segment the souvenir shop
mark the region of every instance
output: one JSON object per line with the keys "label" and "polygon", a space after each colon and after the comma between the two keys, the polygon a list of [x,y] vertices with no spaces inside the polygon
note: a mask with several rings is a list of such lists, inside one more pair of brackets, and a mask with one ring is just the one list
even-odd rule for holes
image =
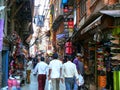
{"label": "souvenir shop", "polygon": [[12,78],[10,77],[15,78],[15,77],[20,78],[18,79],[22,82],[20,83],[24,82],[25,78],[25,63],[26,57],[28,54],[27,50],[25,49],[22,43],[21,39],[17,33],[15,32],[13,32],[10,38],[11,40],[11,44],[12,42],[11,47],[11,51],[9,63],[9,77]]}
{"label": "souvenir shop", "polygon": [[[87,80],[88,86],[88,88],[90,88],[92,84],[96,86],[97,86],[97,90],[100,90],[106,87],[107,82],[106,67],[106,63],[105,59],[106,55],[105,51],[107,47],[108,49],[109,47],[111,56],[109,58],[111,59],[110,64],[111,62],[111,69],[113,73],[113,82],[114,90],[118,90],[120,89],[120,85],[117,84],[120,82],[118,79],[119,77],[120,79],[120,31],[119,22],[119,18],[116,19],[112,17],[106,16],[100,16],[98,20],[93,21],[91,25],[86,26],[81,32],[82,35],[78,37],[80,39],[76,41],[78,42],[72,41],[75,43],[77,43],[76,47],[80,49],[84,56],[84,60],[83,60],[85,67],[85,72]],[[94,26],[97,25],[94,23],[97,23],[98,26]],[[89,28],[91,30],[85,30]],[[88,37],[90,38],[85,38]],[[86,31],[88,32],[85,32]]]}

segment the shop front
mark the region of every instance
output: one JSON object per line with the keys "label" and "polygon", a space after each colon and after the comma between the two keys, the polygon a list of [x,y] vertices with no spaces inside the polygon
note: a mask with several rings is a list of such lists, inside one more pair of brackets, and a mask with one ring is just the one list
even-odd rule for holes
{"label": "shop front", "polygon": [[[118,51],[117,53],[114,53],[115,54],[111,57],[111,66],[115,68],[111,68],[113,69],[111,70],[115,70],[116,66],[118,66],[119,65],[119,46],[120,45],[119,38],[120,31],[118,26],[119,26],[119,19],[118,15],[117,18],[109,15],[107,14],[103,14],[93,21],[88,25],[86,27],[79,31],[76,37],[80,39],[76,39],[74,36],[73,41],[75,43],[82,43],[80,44],[81,46],[82,44],[80,52],[81,50],[84,54],[84,58],[85,72],[87,81],[88,85],[88,88],[92,88],[90,87],[94,85],[97,87],[97,90],[101,89],[106,87],[107,83],[107,68],[105,64],[106,63],[105,58],[105,49],[109,47],[111,51],[110,54],[113,54],[113,50],[114,51]],[[114,71],[113,71],[113,78],[114,90],[119,90],[119,85],[116,85],[116,79],[114,77],[119,76],[118,72]]]}
{"label": "shop front", "polygon": [[26,49],[25,49],[20,37],[19,36],[17,33],[17,32],[14,31],[11,35],[10,37],[11,41],[10,48],[11,48],[9,57],[9,61],[8,66],[9,66],[8,71],[8,78],[9,76],[8,82],[11,77],[13,78],[18,77],[19,77],[20,83],[20,84],[24,84],[26,82],[23,83],[24,80],[25,82],[25,68],[26,70],[25,65],[26,60],[27,62],[28,53]]}

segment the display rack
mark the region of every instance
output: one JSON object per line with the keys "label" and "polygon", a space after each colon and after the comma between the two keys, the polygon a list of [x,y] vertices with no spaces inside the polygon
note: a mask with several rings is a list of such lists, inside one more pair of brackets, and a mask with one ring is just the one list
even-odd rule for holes
{"label": "display rack", "polygon": [[96,56],[97,64],[97,68],[98,82],[98,87],[103,88],[106,86],[106,73],[104,63],[104,47],[102,43],[98,43],[97,45],[96,43]]}

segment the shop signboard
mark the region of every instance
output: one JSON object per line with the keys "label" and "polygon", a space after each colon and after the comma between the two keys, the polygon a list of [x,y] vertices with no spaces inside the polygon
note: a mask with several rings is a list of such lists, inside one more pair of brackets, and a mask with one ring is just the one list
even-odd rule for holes
{"label": "shop signboard", "polygon": [[[73,33],[74,25],[74,17],[73,13],[70,12],[72,12],[73,8],[74,7],[67,4],[65,4],[63,9],[64,15],[64,30],[67,30],[68,31],[67,35],[69,36],[67,37],[71,37]],[[72,14],[68,15],[70,13]]]}

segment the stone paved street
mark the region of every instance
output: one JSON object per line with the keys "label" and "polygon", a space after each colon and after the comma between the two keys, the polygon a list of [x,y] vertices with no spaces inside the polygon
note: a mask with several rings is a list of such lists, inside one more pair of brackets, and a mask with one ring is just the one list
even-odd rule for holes
{"label": "stone paved street", "polygon": [[36,77],[32,75],[31,76],[31,83],[29,84],[25,84],[25,86],[22,86],[21,90],[38,90],[37,77]]}
{"label": "stone paved street", "polygon": [[[37,77],[38,76],[33,76],[31,73],[31,83],[29,84],[25,84],[25,86],[22,86],[21,90],[38,90]],[[60,90],[65,90],[65,88],[64,84],[60,84]],[[48,81],[47,80],[45,90],[48,90],[48,87],[47,89],[48,85]]]}

